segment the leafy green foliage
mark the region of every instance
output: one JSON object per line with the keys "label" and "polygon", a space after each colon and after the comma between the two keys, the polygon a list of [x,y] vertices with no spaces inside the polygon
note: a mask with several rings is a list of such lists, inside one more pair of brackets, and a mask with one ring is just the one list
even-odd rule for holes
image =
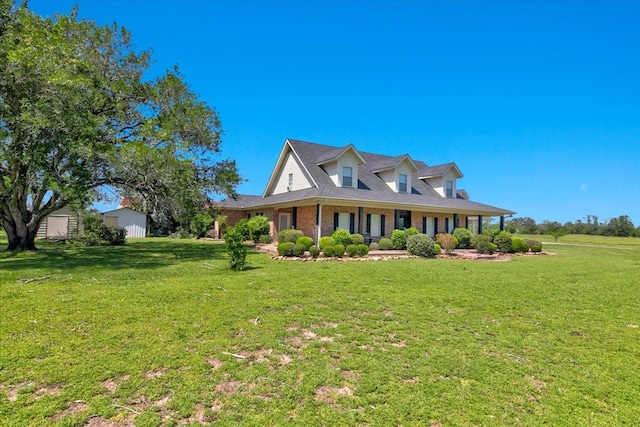
{"label": "leafy green foliage", "polygon": [[496,248],[495,244],[492,243],[492,239],[490,235],[485,233],[475,234],[472,238],[472,243],[477,252],[481,254],[491,254],[495,252]]}
{"label": "leafy green foliage", "polygon": [[419,233],[420,234],[416,234],[408,236],[406,244],[409,254],[422,257],[432,257],[435,255],[434,246],[434,242],[432,238],[428,235]]}
{"label": "leafy green foliage", "polygon": [[293,256],[294,254],[295,243],[291,242],[279,242],[277,246],[277,250],[279,255],[284,256]]}
{"label": "leafy green foliage", "polygon": [[[295,244],[292,251],[293,256],[300,257],[302,257],[306,251],[306,249],[304,245],[299,244]],[[287,242],[288,245],[291,242]]]}
{"label": "leafy green foliage", "polygon": [[326,247],[333,246],[337,243],[336,242],[332,237],[328,236],[324,236],[319,239],[319,249],[323,251],[324,251]]}
{"label": "leafy green foliage", "polygon": [[514,236],[513,238],[512,236],[512,251],[516,253],[523,253],[528,251],[529,249],[525,241],[525,239],[518,237]]}
{"label": "leafy green foliage", "polygon": [[307,236],[302,236],[297,238],[296,243],[296,244],[301,245],[304,247],[305,251],[309,250],[309,249],[313,244],[314,243],[312,238]]}
{"label": "leafy green foliage", "polygon": [[270,226],[269,221],[267,217],[262,215],[257,215],[252,217],[248,220],[249,236],[250,240],[258,242],[263,235],[268,235],[270,231]]}
{"label": "leafy green foliage", "polygon": [[243,233],[235,228],[228,229],[225,235],[226,251],[228,256],[229,268],[234,271],[240,271],[246,268],[247,249],[244,245],[245,237]]}
{"label": "leafy green foliage", "polygon": [[126,228],[107,227],[103,222],[102,215],[87,214],[83,219],[84,233],[71,233],[67,243],[80,245],[93,246],[119,246],[126,244]]}
{"label": "leafy green foliage", "polygon": [[244,240],[249,240],[250,238],[250,230],[248,222],[248,219],[244,218],[242,218],[236,222],[234,226],[235,230],[243,236]]}
{"label": "leafy green foliage", "polygon": [[357,255],[358,249],[358,245],[355,244],[351,244],[346,246],[346,254],[350,257],[354,257]]}
{"label": "leafy green foliage", "polygon": [[369,246],[363,243],[357,245],[357,250],[356,254],[359,256],[364,256],[368,254],[369,250]]}
{"label": "leafy green foliage", "polygon": [[441,251],[442,251],[441,247],[438,243],[434,243],[434,247],[433,252],[434,252],[434,256],[440,255]]}
{"label": "leafy green foliage", "polygon": [[509,253],[513,252],[512,241],[512,235],[506,231],[502,231],[496,235],[493,239],[493,243],[497,246],[497,251],[504,253]]}
{"label": "leafy green foliage", "polygon": [[264,244],[268,244],[272,243],[273,239],[273,237],[269,234],[263,234],[265,235],[261,235],[259,239],[259,243]]}
{"label": "leafy green foliage", "polygon": [[334,257],[342,257],[344,254],[346,249],[344,245],[339,243],[337,243],[334,247],[333,245],[333,250],[332,252]]}
{"label": "leafy green foliage", "polygon": [[197,214],[191,222],[190,227],[191,232],[198,238],[205,237],[207,231],[210,230],[213,225],[214,221],[213,217],[210,215],[205,213]]}
{"label": "leafy green foliage", "polygon": [[535,252],[537,253],[542,251],[542,243],[539,241],[527,239],[525,241],[528,248],[531,252]]}
{"label": "leafy green foliage", "polygon": [[345,246],[351,244],[351,235],[348,230],[347,230],[343,228],[338,228],[333,232],[331,237],[333,238],[336,243],[337,244],[341,244]]}
{"label": "leafy green foliage", "polygon": [[286,230],[281,230],[278,234],[278,242],[290,242],[295,243],[299,237],[305,236],[301,230],[291,229],[284,229]]}
{"label": "leafy green foliage", "polygon": [[455,228],[453,234],[457,240],[457,244],[456,248],[461,249],[467,249],[471,247],[471,241],[472,235],[471,231],[465,228]]}
{"label": "leafy green foliage", "polygon": [[115,25],[98,26],[94,21],[79,20],[75,12],[70,16],[58,15],[53,19],[40,17],[23,5],[6,8],[3,1],[2,30],[0,34],[0,216],[0,223],[8,234],[8,250],[34,250],[38,226],[49,213],[71,204],[85,206],[98,197],[106,197],[105,186],[114,187],[119,193],[134,196],[155,223],[170,222],[187,226],[212,192],[230,194],[241,180],[232,160],[215,161],[220,151],[221,126],[217,114],[191,91],[177,68],[155,76],[145,75],[152,61],[150,51],[136,51],[129,32]]}
{"label": "leafy green foliage", "polygon": [[318,257],[320,252],[319,248],[316,246],[314,245],[309,248],[309,253],[311,256],[314,259]]}
{"label": "leafy green foliage", "polygon": [[369,249],[372,250],[379,250],[380,248],[378,242],[371,242],[369,245]]}
{"label": "leafy green foliage", "polygon": [[364,242],[364,237],[362,234],[356,233],[352,233],[350,237],[350,240],[352,244],[363,244]]}
{"label": "leafy green foliage", "polygon": [[387,238],[382,238],[378,241],[379,249],[382,250],[390,250],[394,248],[394,245],[391,239]]}
{"label": "leafy green foliage", "polygon": [[404,230],[396,229],[394,229],[391,234],[391,238],[390,239],[392,243],[394,249],[401,250],[406,248],[406,235]]}

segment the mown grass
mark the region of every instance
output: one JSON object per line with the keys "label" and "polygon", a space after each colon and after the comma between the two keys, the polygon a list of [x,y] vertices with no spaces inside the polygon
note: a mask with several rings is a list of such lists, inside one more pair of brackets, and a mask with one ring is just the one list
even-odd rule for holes
{"label": "mown grass", "polygon": [[546,247],[558,255],[518,257],[509,262],[483,262],[439,259],[356,262],[281,262],[259,253],[249,253],[249,270],[237,273],[227,270],[223,245],[207,242],[148,239],[129,242],[124,248],[79,248],[43,243],[38,253],[0,253],[0,425],[112,425],[351,425],[633,425],[640,417],[640,327],[640,247],[635,240],[624,249],[561,245]]}

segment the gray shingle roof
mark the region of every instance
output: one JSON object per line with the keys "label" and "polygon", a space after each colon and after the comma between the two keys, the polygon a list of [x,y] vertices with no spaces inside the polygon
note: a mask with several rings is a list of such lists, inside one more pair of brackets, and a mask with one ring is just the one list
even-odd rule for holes
{"label": "gray shingle roof", "polygon": [[412,174],[412,192],[396,193],[377,175],[372,171],[380,169],[380,165],[396,164],[403,156],[394,157],[357,151],[365,163],[358,166],[358,188],[337,187],[319,163],[338,155],[350,146],[340,148],[297,140],[287,139],[288,143],[304,165],[318,186],[274,195],[258,196],[238,195],[236,199],[226,199],[218,205],[230,208],[250,209],[264,206],[306,201],[310,203],[310,199],[332,199],[336,203],[341,200],[349,203],[370,204],[390,204],[389,209],[399,206],[412,207],[416,209],[443,211],[455,211],[491,215],[507,215],[515,212],[463,199],[442,197],[428,184],[419,178],[426,171],[433,173],[443,170],[442,174],[452,167],[453,163],[431,167],[420,161],[413,161],[418,170]]}

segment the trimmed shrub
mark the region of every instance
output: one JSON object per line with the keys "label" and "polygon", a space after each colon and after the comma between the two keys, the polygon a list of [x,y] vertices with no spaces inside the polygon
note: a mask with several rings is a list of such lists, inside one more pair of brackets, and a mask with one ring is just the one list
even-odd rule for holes
{"label": "trimmed shrub", "polygon": [[353,257],[357,255],[358,246],[355,244],[351,244],[346,247],[346,252],[349,257]]}
{"label": "trimmed shrub", "polygon": [[458,242],[456,248],[463,249],[467,249],[471,247],[471,241],[472,235],[471,231],[465,228],[455,228],[453,234],[456,238]]}
{"label": "trimmed shrub", "polygon": [[348,230],[347,230],[343,228],[337,228],[333,233],[331,237],[335,240],[336,244],[341,244],[345,246],[351,244],[351,235]]}
{"label": "trimmed shrub", "polygon": [[241,218],[243,219],[238,220],[234,226],[233,228],[238,232],[243,235],[243,240],[248,240],[250,237],[250,232],[248,222],[249,221],[245,218]]}
{"label": "trimmed shrub", "polygon": [[401,250],[406,248],[406,237],[405,230],[394,229],[391,234],[391,240],[392,244],[395,249]]}
{"label": "trimmed shrub", "polygon": [[409,254],[422,257],[430,257],[434,256],[434,243],[433,239],[425,234],[419,234],[410,235],[407,238],[406,244]]}
{"label": "trimmed shrub", "polygon": [[346,247],[342,244],[336,244],[333,248],[333,256],[337,257],[341,257],[344,255]]}
{"label": "trimmed shrub", "polygon": [[207,231],[210,229],[214,222],[213,216],[205,213],[200,213],[193,218],[190,223],[190,229],[193,234],[198,238],[205,237]]}
{"label": "trimmed shrub", "polygon": [[294,246],[292,252],[293,256],[300,257],[302,257],[304,254],[306,250],[305,246],[300,244],[294,244]]}
{"label": "trimmed shrub", "polygon": [[441,246],[437,243],[434,243],[434,256],[436,256],[440,254],[442,249],[441,250]]}
{"label": "trimmed shrub", "polygon": [[261,236],[269,234],[270,230],[269,220],[266,216],[262,215],[257,215],[252,217],[248,220],[249,236],[254,242],[259,241]]}
{"label": "trimmed shrub", "polygon": [[458,242],[455,236],[451,234],[445,233],[439,233],[436,237],[436,241],[441,247],[447,255],[451,254],[456,247]]}
{"label": "trimmed shrub", "polygon": [[365,243],[364,242],[364,236],[358,233],[353,233],[355,234],[351,234],[350,239],[351,237],[351,243],[356,245]]}
{"label": "trimmed shrub", "polygon": [[517,253],[523,253],[528,251],[529,249],[524,239],[519,237],[513,237],[512,240],[512,250]]}
{"label": "trimmed shrub", "polygon": [[325,236],[320,238],[319,243],[319,249],[323,251],[326,247],[333,246],[337,243],[336,242],[332,237],[328,236]]}
{"label": "trimmed shrub", "polygon": [[378,243],[377,242],[373,242],[369,244],[369,250],[379,250],[380,248]]}
{"label": "trimmed shrub", "polygon": [[293,229],[284,229],[286,230],[281,230],[278,234],[278,242],[282,243],[283,242],[291,242],[295,244],[296,240],[300,237],[304,236],[303,232],[299,230]]}
{"label": "trimmed shrub", "polygon": [[302,236],[297,239],[295,243],[298,245],[302,245],[304,247],[305,251],[309,250],[309,249],[313,244],[314,243],[312,238],[307,236]]}
{"label": "trimmed shrub", "polygon": [[489,242],[488,247],[488,253],[491,254],[495,253],[497,250],[497,245],[492,242]]}
{"label": "trimmed shrub", "polygon": [[229,267],[231,270],[238,271],[244,270],[246,266],[247,249],[244,245],[245,237],[242,232],[234,227],[228,230],[225,234],[226,251],[229,258]]}
{"label": "trimmed shrub", "polygon": [[490,245],[496,246],[491,243],[491,236],[483,233],[484,234],[475,234],[472,238],[472,243],[477,252],[481,254],[491,254],[496,249],[490,250]]}
{"label": "trimmed shrub", "polygon": [[369,246],[365,245],[367,244],[362,243],[357,245],[357,255],[360,256],[365,256],[368,254],[369,250]]}
{"label": "trimmed shrub", "polygon": [[312,258],[316,259],[319,255],[320,251],[318,247],[314,245],[309,248],[309,252]]}
{"label": "trimmed shrub", "polygon": [[542,250],[542,243],[538,241],[534,240],[526,240],[526,244],[528,248],[531,252],[541,252]]}
{"label": "trimmed shrub", "polygon": [[412,235],[415,235],[420,234],[419,230],[415,227],[409,227],[404,230],[405,236],[407,238]]}
{"label": "trimmed shrub", "polygon": [[181,227],[179,227],[174,231],[167,236],[171,239],[187,239],[191,238],[191,236],[189,232],[185,229]]}
{"label": "trimmed shrub", "polygon": [[379,249],[382,250],[388,250],[393,249],[394,246],[390,238],[382,238],[378,241]]}
{"label": "trimmed shrub", "polygon": [[279,255],[284,256],[293,256],[293,253],[295,245],[293,242],[280,242],[277,246],[277,250]]}
{"label": "trimmed shrub", "polygon": [[272,243],[273,239],[273,237],[269,234],[264,234],[266,235],[261,235],[259,239],[259,243],[265,244],[269,244]]}
{"label": "trimmed shrub", "polygon": [[497,250],[503,253],[509,253],[513,252],[512,242],[512,238],[511,234],[505,231],[502,231],[496,235],[493,240],[493,243],[497,246]]}

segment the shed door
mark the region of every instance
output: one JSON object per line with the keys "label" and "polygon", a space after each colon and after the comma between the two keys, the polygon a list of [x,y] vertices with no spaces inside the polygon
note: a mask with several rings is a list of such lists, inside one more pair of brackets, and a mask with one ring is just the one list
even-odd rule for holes
{"label": "shed door", "polygon": [[65,216],[50,216],[47,220],[46,238],[59,239],[67,237],[68,229],[69,217]]}

